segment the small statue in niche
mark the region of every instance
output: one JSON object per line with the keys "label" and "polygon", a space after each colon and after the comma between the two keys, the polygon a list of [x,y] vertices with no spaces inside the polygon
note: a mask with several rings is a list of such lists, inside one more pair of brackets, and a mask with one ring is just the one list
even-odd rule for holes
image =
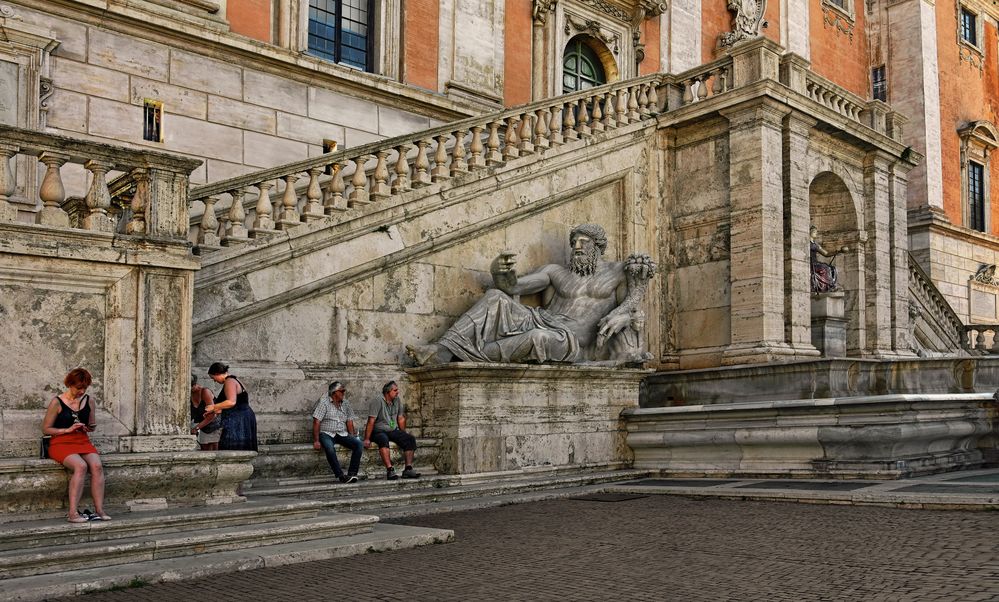
{"label": "small statue in niche", "polygon": [[[837,271],[832,262],[839,253],[848,251],[848,247],[844,246],[831,253],[826,250],[818,240],[818,227],[811,224],[810,231],[810,254],[811,276],[811,293],[824,293],[839,290],[838,277]],[[818,255],[830,259],[829,264],[818,260]]]}
{"label": "small statue in niche", "polygon": [[[644,314],[638,307],[657,268],[649,255],[632,254],[624,262],[606,262],[601,257],[608,244],[604,228],[595,224],[583,224],[572,229],[569,240],[572,249],[569,265],[549,264],[527,275],[517,275],[513,252],[503,253],[492,262],[491,270],[495,288],[490,290],[474,305],[436,342],[428,345],[407,346],[407,353],[418,365],[439,364],[457,360],[474,362],[591,363],[615,365],[649,360],[651,356],[644,348]],[[538,308],[525,306],[516,298],[519,294],[543,293],[544,307]]]}

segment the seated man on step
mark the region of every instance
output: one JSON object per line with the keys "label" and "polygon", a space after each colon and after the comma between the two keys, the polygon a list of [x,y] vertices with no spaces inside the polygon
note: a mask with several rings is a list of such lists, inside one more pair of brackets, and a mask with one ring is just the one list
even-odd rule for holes
{"label": "seated man on step", "polygon": [[389,381],[382,388],[383,399],[374,401],[369,410],[363,445],[367,449],[373,440],[378,446],[380,456],[387,470],[387,480],[395,480],[399,478],[393,466],[388,442],[393,442],[404,452],[405,468],[402,473],[402,478],[415,479],[421,476],[413,468],[416,445],[416,438],[406,431],[406,417],[398,386],[394,381]]}
{"label": "seated man on step", "polygon": [[[455,359],[476,362],[577,362],[617,364],[643,361],[651,357],[643,348],[644,316],[639,306],[657,266],[648,255],[630,255],[624,262],[606,262],[602,258],[608,243],[604,229],[596,224],[582,224],[570,231],[569,242],[572,250],[569,265],[549,264],[528,275],[518,276],[514,268],[514,253],[503,253],[492,262],[491,271],[496,288],[490,290],[453,325],[434,345],[407,346],[407,354],[419,365],[446,363]],[[515,296],[541,292],[543,308],[524,306]]]}
{"label": "seated man on step", "polygon": [[[339,481],[345,483],[354,483],[358,481],[358,473],[362,451],[362,443],[355,434],[354,413],[349,401],[345,399],[346,389],[342,383],[335,381],[328,386],[328,395],[323,395],[318,402],[313,414],[313,447],[317,450],[322,449],[334,474]],[[341,445],[351,450],[351,457],[346,476],[344,474],[335,451],[335,444]]]}

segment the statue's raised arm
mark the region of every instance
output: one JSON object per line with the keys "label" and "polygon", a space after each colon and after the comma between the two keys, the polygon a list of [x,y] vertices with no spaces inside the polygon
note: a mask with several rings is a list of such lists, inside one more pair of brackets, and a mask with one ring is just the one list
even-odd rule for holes
{"label": "statue's raised arm", "polygon": [[[572,363],[609,362],[616,363],[641,361],[649,358],[644,349],[644,316],[639,308],[648,287],[648,281],[656,274],[656,265],[648,255],[631,255],[623,262],[606,262],[601,258],[608,245],[604,228],[595,224],[581,224],[570,232],[571,257],[568,265],[548,264],[524,276],[517,275],[514,252],[503,252],[489,265],[495,287],[491,289],[457,320],[442,337],[432,344],[407,347],[407,354],[419,365],[452,361],[495,362]],[[517,295],[535,293],[545,291],[546,307],[526,307],[518,301]]]}

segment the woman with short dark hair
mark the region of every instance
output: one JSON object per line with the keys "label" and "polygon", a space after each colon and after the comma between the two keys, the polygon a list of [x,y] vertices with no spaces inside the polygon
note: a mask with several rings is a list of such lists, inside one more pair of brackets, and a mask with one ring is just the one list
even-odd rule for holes
{"label": "woman with short dark hair", "polygon": [[196,435],[201,451],[216,451],[222,434],[221,420],[217,412],[206,412],[205,408],[214,402],[214,397],[208,389],[198,384],[196,376],[191,374],[191,434]]}
{"label": "woman with short dark hair", "polygon": [[217,361],[209,367],[208,374],[215,383],[223,384],[223,388],[215,398],[214,403],[205,406],[205,413],[221,410],[222,422],[222,435],[218,446],[218,450],[241,450],[258,451],[256,417],[249,403],[248,393],[238,378],[229,374],[229,366]]}
{"label": "woman with short dark hair", "polygon": [[[83,523],[89,520],[112,520],[103,510],[105,480],[101,461],[97,450],[91,443],[87,434],[96,428],[95,410],[86,392],[92,382],[92,375],[85,368],[76,368],[68,373],[63,382],[68,389],[52,399],[49,404],[42,425],[43,434],[51,436],[48,457],[72,471],[68,487],[68,521],[72,523]],[[82,494],[85,478],[89,470],[91,477],[91,493],[95,508],[95,514],[84,516],[79,513],[78,507]]]}

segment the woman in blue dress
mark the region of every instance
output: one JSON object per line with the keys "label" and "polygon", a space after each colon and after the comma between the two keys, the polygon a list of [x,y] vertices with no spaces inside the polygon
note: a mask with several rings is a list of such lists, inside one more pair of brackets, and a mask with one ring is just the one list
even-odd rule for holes
{"label": "woman in blue dress", "polygon": [[223,385],[222,391],[215,397],[214,404],[206,405],[205,413],[220,409],[223,424],[222,435],[218,445],[218,450],[241,450],[258,451],[256,417],[249,403],[249,397],[244,385],[234,376],[229,374],[229,366],[216,361],[209,367],[208,374],[213,381]]}

